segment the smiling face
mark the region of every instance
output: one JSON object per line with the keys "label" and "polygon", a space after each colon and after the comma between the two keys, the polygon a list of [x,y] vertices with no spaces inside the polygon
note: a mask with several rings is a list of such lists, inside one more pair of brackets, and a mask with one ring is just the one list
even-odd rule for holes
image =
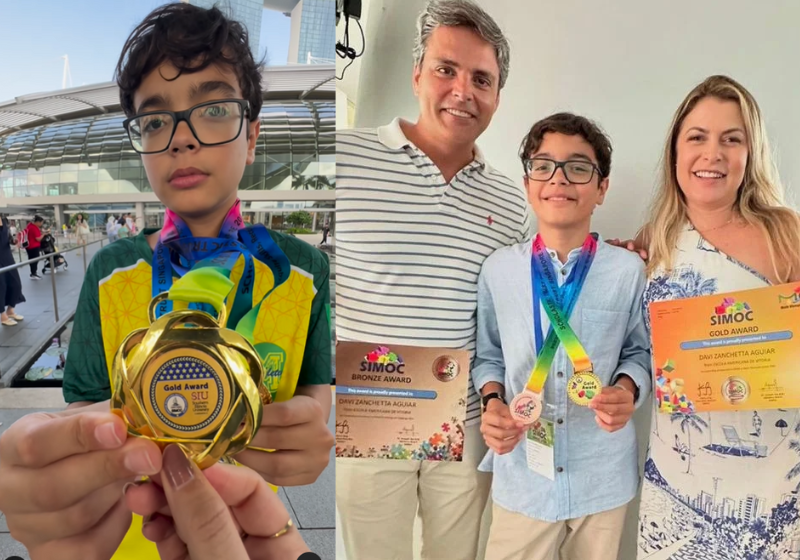
{"label": "smiling face", "polygon": [[743,182],[748,158],[748,148],[745,124],[738,103],[707,96],[700,100],[685,118],[675,139],[676,173],[678,183],[690,207],[694,206],[709,209],[733,206],[737,198],[737,192]]}
{"label": "smiling face", "polygon": [[468,145],[473,143],[488,126],[499,102],[499,68],[494,48],[471,29],[464,27],[441,26],[434,30],[427,41],[425,54],[421,64],[414,69],[413,80],[414,93],[418,96],[420,108],[419,130],[433,140],[451,145]]}
{"label": "smiling face", "polygon": [[[608,178],[601,179],[596,169],[590,182],[586,184],[572,184],[568,180],[560,167],[549,181],[539,181],[524,177],[529,201],[537,218],[539,225],[559,229],[588,229],[592,214],[596,206],[602,204],[609,184]],[[581,135],[566,135],[561,133],[549,132],[544,135],[538,150],[528,157],[546,158],[557,161],[582,161],[597,165],[596,155],[591,145]]]}
{"label": "smiling face", "polygon": [[[243,175],[245,165],[253,163],[260,122],[257,117],[251,124],[245,116],[242,123],[242,129],[235,141],[215,146],[201,146],[186,122],[180,122],[166,151],[154,154],[143,154],[142,159],[150,184],[159,200],[184,219],[199,219],[226,213],[236,200],[239,183]],[[212,65],[199,72],[189,74],[185,73],[172,80],[178,72],[172,64],[166,62],[145,77],[133,96],[136,114],[160,110],[181,111],[205,102],[226,99],[243,99],[235,73],[225,66]]]}

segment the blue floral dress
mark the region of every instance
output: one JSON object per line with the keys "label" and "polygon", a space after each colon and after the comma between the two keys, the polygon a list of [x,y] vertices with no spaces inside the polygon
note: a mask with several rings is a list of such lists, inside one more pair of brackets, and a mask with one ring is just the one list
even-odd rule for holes
{"label": "blue floral dress", "polygon": [[[792,409],[699,413],[656,413],[654,408],[639,514],[638,560],[779,560],[800,559],[800,513],[798,506],[800,479],[800,410]],[[769,281],[754,270],[719,251],[688,225],[679,238],[676,266],[672,273],[657,270],[648,281],[644,299],[645,308],[652,301],[684,298],[757,288],[769,285]]]}

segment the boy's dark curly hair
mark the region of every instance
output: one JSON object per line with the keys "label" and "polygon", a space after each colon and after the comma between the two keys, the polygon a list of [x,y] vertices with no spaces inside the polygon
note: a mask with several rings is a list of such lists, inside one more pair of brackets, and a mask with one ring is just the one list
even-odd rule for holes
{"label": "boy's dark curly hair", "polygon": [[235,73],[244,98],[250,105],[251,121],[259,115],[262,103],[261,71],[263,64],[255,61],[250,50],[247,29],[241,24],[228,18],[217,8],[206,9],[182,3],[170,3],[155,9],[135,28],[125,43],[115,71],[115,78],[120,89],[120,100],[123,111],[129,118],[135,115],[133,98],[144,77],[167,60],[179,70],[179,75],[201,71],[213,64],[228,65]]}
{"label": "boy's dark curly hair", "polygon": [[612,147],[610,139],[597,124],[587,118],[566,112],[551,115],[535,123],[521,143],[519,154],[524,170],[528,158],[539,149],[546,133],[559,133],[570,136],[578,135],[591,145],[597,158],[600,171],[600,179],[607,178],[610,174],[611,167]]}

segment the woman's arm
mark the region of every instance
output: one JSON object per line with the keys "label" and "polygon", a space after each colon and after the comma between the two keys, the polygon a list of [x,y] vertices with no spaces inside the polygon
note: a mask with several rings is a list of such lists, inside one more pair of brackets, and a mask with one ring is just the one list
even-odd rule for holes
{"label": "woman's arm", "polygon": [[[36,241],[38,242],[42,240],[45,234],[45,233],[40,230],[37,226],[33,226],[32,230],[36,230],[33,236]],[[29,233],[29,238],[30,236],[30,231]]]}

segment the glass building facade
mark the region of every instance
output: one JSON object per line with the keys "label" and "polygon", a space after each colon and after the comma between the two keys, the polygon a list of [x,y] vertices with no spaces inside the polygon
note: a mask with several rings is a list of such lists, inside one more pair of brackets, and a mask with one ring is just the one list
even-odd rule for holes
{"label": "glass building facade", "polygon": [[[0,136],[0,199],[28,199],[34,205],[43,203],[46,197],[69,195],[81,196],[81,205],[65,207],[67,213],[80,210],[95,214],[129,212],[141,198],[140,193],[152,192],[140,156],[134,151],[122,126],[123,113],[91,116],[43,125]],[[285,191],[333,189],[335,185],[335,104],[333,100],[282,101],[264,101],[260,115],[261,125],[254,164],[247,166],[239,187],[241,191]],[[265,192],[262,200],[246,202],[245,208],[253,207],[253,212],[282,212],[306,207],[317,208],[333,208],[333,201],[315,202],[294,202],[270,200],[271,196]],[[94,195],[116,195],[114,204],[83,203]],[[150,211],[160,214],[163,208],[158,205],[158,210]],[[130,203],[125,203],[125,195],[130,195]]]}
{"label": "glass building facade", "polygon": [[[306,63],[309,55],[314,58],[334,61],[336,57],[335,48],[336,41],[335,34],[335,0],[303,0],[300,27],[298,54],[298,63]],[[358,32],[353,24],[350,32],[352,38],[354,32]],[[359,37],[356,41],[360,41]]]}
{"label": "glass building facade", "polygon": [[182,0],[183,2],[207,9],[216,6],[233,19],[245,25],[248,32],[248,37],[251,51],[257,60],[259,57],[259,48],[263,11],[263,0]]}

